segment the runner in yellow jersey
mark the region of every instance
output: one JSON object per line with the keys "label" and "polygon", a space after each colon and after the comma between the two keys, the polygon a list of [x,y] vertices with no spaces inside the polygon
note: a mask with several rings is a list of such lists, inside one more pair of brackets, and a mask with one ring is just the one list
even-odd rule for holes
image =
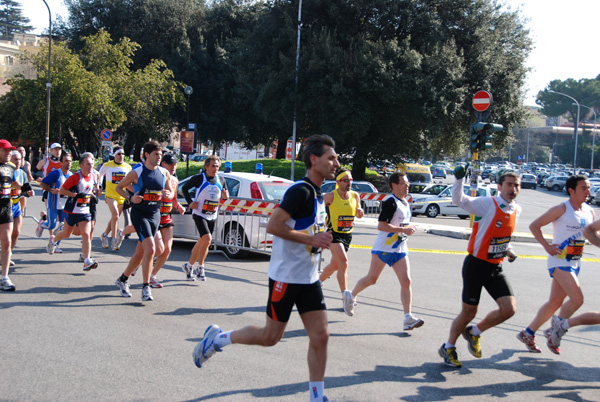
{"label": "runner in yellow jersey", "polygon": [[361,207],[359,194],[351,190],[353,180],[351,172],[345,168],[339,168],[336,173],[336,189],[333,191],[324,195],[324,201],[327,207],[327,225],[333,236],[333,238],[330,248],[332,256],[331,262],[326,266],[319,277],[322,283],[337,271],[337,278],[340,289],[342,293],[343,307],[346,314],[352,317],[353,313],[353,306],[352,295],[348,289],[348,277],[347,273],[348,265],[348,258],[347,254],[352,238],[355,217],[362,218],[365,213]]}
{"label": "runner in yellow jersey", "polygon": [[110,161],[104,164],[100,170],[100,181],[106,177],[106,183],[105,200],[111,213],[111,217],[104,232],[101,235],[102,247],[106,249],[109,247],[108,240],[108,234],[112,231],[112,242],[111,247],[114,252],[120,248],[122,237],[118,235],[118,224],[119,218],[123,210],[123,205],[126,199],[115,191],[117,185],[132,169],[130,165],[124,161],[124,151],[122,147],[116,147],[114,150],[114,161]]}

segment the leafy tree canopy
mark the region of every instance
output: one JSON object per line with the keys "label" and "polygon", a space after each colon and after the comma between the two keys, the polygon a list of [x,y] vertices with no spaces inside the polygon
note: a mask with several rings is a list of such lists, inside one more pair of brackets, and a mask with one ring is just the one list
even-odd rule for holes
{"label": "leafy tree canopy", "polygon": [[35,28],[29,24],[30,20],[23,15],[20,3],[14,0],[0,0],[0,40],[12,40],[13,35],[16,33],[26,33],[31,31]]}

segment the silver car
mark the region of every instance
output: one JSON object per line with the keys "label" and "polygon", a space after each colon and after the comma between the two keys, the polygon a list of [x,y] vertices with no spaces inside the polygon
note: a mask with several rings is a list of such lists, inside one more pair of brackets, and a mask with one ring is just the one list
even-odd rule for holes
{"label": "silver car", "polygon": [[[221,247],[227,256],[231,258],[244,258],[250,251],[269,252],[272,242],[272,236],[266,233],[266,226],[270,212],[258,213],[237,208],[226,208],[222,206],[219,210],[219,214],[213,235],[213,240],[216,245]],[[227,173],[219,172],[219,175],[224,177],[229,191],[230,198],[243,203],[251,203],[256,200],[263,201],[267,209],[273,209],[282,198],[285,192],[293,182],[279,177],[261,174],[232,172]],[[182,192],[182,188],[189,178],[180,181],[178,189],[177,200],[187,209],[183,216],[176,213],[171,213],[174,225],[174,237],[197,240],[199,235]],[[196,189],[192,188],[188,191],[193,199]]]}

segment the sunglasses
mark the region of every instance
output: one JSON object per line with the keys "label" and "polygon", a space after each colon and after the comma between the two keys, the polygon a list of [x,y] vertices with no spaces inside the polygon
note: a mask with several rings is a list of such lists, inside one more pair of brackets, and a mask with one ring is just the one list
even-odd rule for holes
{"label": "sunglasses", "polygon": [[339,181],[343,182],[348,183],[350,182],[353,182],[353,179],[343,179]]}

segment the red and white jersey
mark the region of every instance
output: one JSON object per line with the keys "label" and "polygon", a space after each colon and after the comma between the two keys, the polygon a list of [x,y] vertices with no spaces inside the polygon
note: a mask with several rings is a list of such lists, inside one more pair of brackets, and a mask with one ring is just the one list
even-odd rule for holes
{"label": "red and white jersey", "polygon": [[45,177],[52,171],[61,169],[61,164],[60,159],[56,158],[55,159],[53,155],[46,159],[42,169],[43,175]]}
{"label": "red and white jersey", "polygon": [[77,173],[69,177],[64,183],[62,187],[79,195],[74,198],[70,197],[67,201],[65,205],[64,211],[69,213],[80,214],[90,214],[90,201],[98,182],[98,176],[92,172],[89,176],[83,176],[80,171]]}

